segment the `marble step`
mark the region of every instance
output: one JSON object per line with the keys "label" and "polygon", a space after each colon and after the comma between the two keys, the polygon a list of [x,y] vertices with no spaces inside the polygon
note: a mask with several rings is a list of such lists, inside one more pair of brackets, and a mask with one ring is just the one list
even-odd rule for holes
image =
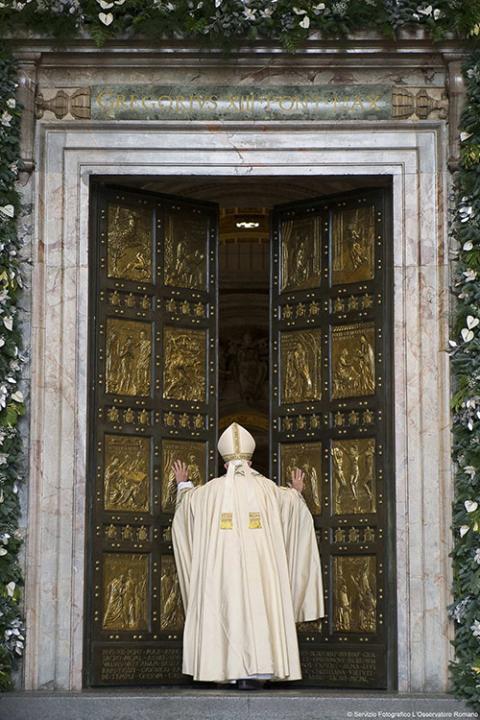
{"label": "marble step", "polygon": [[6,693],[0,696],[0,720],[328,720],[410,718],[476,718],[478,714],[462,702],[446,694],[398,694],[365,691],[265,690],[251,692],[234,690],[204,690],[156,688],[141,690],[87,690],[76,693],[42,691]]}

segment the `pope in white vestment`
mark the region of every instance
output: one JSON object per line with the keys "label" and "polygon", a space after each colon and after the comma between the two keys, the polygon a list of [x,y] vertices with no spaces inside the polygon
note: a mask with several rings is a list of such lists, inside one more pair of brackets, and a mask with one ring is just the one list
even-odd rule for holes
{"label": "pope in white vestment", "polygon": [[217,448],[227,464],[227,475],[216,478],[200,487],[186,481],[178,484],[176,509],[172,526],[173,547],[185,613],[183,645],[183,672],[198,681],[228,682],[243,678],[267,678],[292,681],[302,679],[295,623],[314,620],[325,617],[321,565],[312,516],[301,493],[293,487],[280,487],[248,466],[256,444],[253,438],[241,425],[234,423],[221,435]]}

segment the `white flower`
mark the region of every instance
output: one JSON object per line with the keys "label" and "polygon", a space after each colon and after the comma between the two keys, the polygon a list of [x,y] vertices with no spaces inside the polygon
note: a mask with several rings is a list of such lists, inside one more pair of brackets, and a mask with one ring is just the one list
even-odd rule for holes
{"label": "white flower", "polygon": [[474,281],[477,277],[477,273],[476,271],[472,269],[468,269],[468,270],[463,272],[464,278],[465,276],[465,281],[468,282]]}
{"label": "white flower", "polygon": [[466,525],[462,525],[460,528],[459,533],[460,531],[460,537],[463,538],[470,529],[470,527]]}
{"label": "white flower", "polygon": [[476,501],[466,500],[464,503],[465,508],[468,513],[474,512],[478,507],[478,503]]}
{"label": "white flower", "polygon": [[0,216],[2,215],[9,218],[13,218],[14,216],[14,207],[12,204],[8,204],[4,206],[0,206]]}
{"label": "white flower", "polygon": [[219,8],[221,5],[223,1],[224,0],[215,0],[215,8]]}
{"label": "white flower", "polygon": [[8,454],[6,453],[0,453],[0,466],[6,465],[8,461]]}
{"label": "white flower", "polygon": [[11,125],[12,115],[6,111],[4,111],[1,116],[0,121],[2,125],[7,127]]}
{"label": "white flower", "polygon": [[0,556],[4,556],[8,554],[8,550],[5,548],[0,548]]}
{"label": "white flower", "polygon": [[326,6],[325,3],[321,2],[312,7],[314,13],[317,14],[318,14],[324,10]]}
{"label": "white flower", "polygon": [[463,328],[461,331],[461,335],[464,341],[465,342],[469,342],[474,338],[474,334],[473,331],[467,328]]}
{"label": "white flower", "polygon": [[12,400],[14,400],[16,402],[21,403],[24,401],[24,397],[22,392],[19,390],[16,391],[16,392],[12,394]]}
{"label": "white flower", "polygon": [[3,318],[3,323],[7,330],[11,331],[13,328],[13,317],[11,316],[7,316]]}
{"label": "white flower", "polygon": [[472,218],[473,214],[473,208],[470,204],[469,206],[460,206],[459,209],[460,221],[463,223],[467,222]]}
{"label": "white flower", "polygon": [[420,15],[428,16],[432,15],[433,8],[431,4],[427,6],[423,6],[425,7],[419,6],[417,8],[417,13],[422,14]]}
{"label": "white flower", "polygon": [[254,10],[250,8],[246,7],[243,12],[247,20],[255,20],[256,18],[255,10]]}
{"label": "white flower", "polygon": [[106,9],[112,8],[114,5],[114,3],[112,2],[107,2],[104,0],[96,0],[100,7],[105,10]]}
{"label": "white flower", "polygon": [[470,241],[466,241],[463,245],[463,250],[466,251],[471,251],[473,248],[473,242],[469,240]]}
{"label": "white flower", "polygon": [[473,133],[472,133],[464,131],[460,133],[460,138],[461,142],[463,142],[471,137],[472,137]]}
{"label": "white flower", "polygon": [[301,20],[299,24],[302,28],[307,29],[310,27],[310,18],[307,16],[309,15],[305,15],[303,19],[304,20]]}
{"label": "white flower", "polygon": [[6,586],[7,592],[10,597],[13,597],[16,585],[14,581],[10,581]]}
{"label": "white flower", "polygon": [[469,604],[471,600],[471,596],[467,596],[467,597],[460,601],[456,606],[453,611],[453,616],[457,623],[461,622],[464,616]]}
{"label": "white flower", "polygon": [[112,13],[106,13],[108,14],[101,12],[98,16],[100,20],[105,26],[109,26],[113,21],[114,18]]}
{"label": "white flower", "polygon": [[263,9],[260,12],[261,17],[265,18],[269,18],[271,17],[273,13],[275,8],[271,6],[270,7]]}
{"label": "white flower", "polygon": [[478,548],[475,553],[474,557],[474,561],[478,564],[480,565],[480,548]]}
{"label": "white flower", "polygon": [[476,619],[473,624],[469,627],[472,631],[472,633],[476,638],[480,638],[480,622]]}
{"label": "white flower", "polygon": [[471,477],[472,479],[475,477],[476,473],[476,471],[474,467],[469,465],[470,466],[465,466],[463,469],[465,473]]}
{"label": "white flower", "polygon": [[293,12],[298,15],[303,15],[307,14],[307,11],[305,9],[294,6],[293,8]]}
{"label": "white flower", "polygon": [[9,109],[14,109],[16,106],[16,102],[15,98],[9,98],[7,101],[7,107],[11,108]]}

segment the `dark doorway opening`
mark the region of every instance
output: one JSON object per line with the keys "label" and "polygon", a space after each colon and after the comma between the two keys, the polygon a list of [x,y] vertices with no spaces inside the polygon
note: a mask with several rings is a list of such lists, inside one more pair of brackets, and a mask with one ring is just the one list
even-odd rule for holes
{"label": "dark doorway opening", "polygon": [[[269,476],[269,251],[268,211],[264,209],[242,208],[234,208],[221,210],[219,240],[219,396],[218,400],[219,432],[223,431],[231,422],[237,421],[251,432],[256,442],[254,461],[255,468],[264,475]],[[219,473],[224,472],[220,464]]]}

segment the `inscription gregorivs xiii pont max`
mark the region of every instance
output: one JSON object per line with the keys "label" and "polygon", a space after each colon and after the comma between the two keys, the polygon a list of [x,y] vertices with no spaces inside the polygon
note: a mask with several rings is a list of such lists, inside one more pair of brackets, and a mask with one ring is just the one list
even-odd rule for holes
{"label": "inscription gregorivs xiii pont max", "polygon": [[91,87],[91,119],[142,119],[146,120],[165,119],[236,119],[290,119],[308,120],[331,119],[389,119],[392,115],[392,87],[385,85],[365,85],[333,85],[257,87],[241,85],[234,87],[229,86],[157,85],[153,86],[117,85],[99,85]]}

